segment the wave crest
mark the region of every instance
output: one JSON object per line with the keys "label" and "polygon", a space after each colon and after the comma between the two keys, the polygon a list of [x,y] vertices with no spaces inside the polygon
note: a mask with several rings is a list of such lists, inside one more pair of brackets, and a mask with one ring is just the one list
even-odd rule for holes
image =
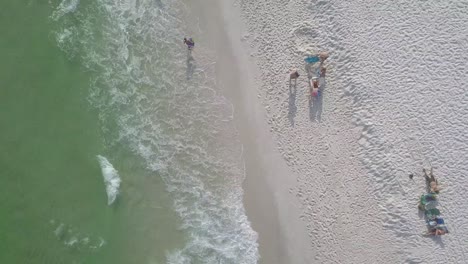
{"label": "wave crest", "polygon": [[104,179],[104,182],[106,187],[106,191],[108,199],[108,205],[110,205],[116,200],[117,196],[119,193],[119,189],[121,181],[120,176],[119,178],[118,172],[113,166],[104,156],[98,155],[97,154],[97,158],[101,167],[102,174]]}

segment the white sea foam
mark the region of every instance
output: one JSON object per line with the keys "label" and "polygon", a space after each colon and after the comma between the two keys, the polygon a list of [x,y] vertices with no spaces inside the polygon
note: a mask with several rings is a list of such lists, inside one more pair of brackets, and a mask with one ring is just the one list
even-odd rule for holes
{"label": "white sea foam", "polygon": [[51,17],[55,20],[59,20],[62,16],[66,15],[66,14],[74,12],[77,8],[79,4],[79,0],[62,0],[62,1],[53,13]]}
{"label": "white sea foam", "polygon": [[78,231],[70,225],[60,222],[54,221],[56,220],[51,220],[50,223],[54,230],[53,232],[57,238],[64,246],[81,250],[88,250],[93,251],[98,249],[102,247],[106,244],[105,240],[101,237],[92,236],[88,235],[85,235]]}
{"label": "white sea foam", "polygon": [[61,237],[63,235],[64,229],[65,227],[63,223],[61,223],[54,231],[54,233],[57,237]]}
{"label": "white sea foam", "polygon": [[[241,182],[243,178],[243,164],[241,158],[241,147],[232,118],[232,106],[225,98],[219,95],[215,80],[215,67],[213,54],[198,47],[196,59],[189,60],[180,39],[184,34],[184,22],[180,20],[188,10],[182,1],[118,1],[98,0],[87,9],[73,13],[74,20],[63,17],[57,31],[59,44],[65,38],[67,45],[60,45],[68,54],[75,54],[79,49],[83,65],[96,74],[91,84],[90,102],[98,109],[108,147],[125,146],[141,158],[150,171],[162,178],[173,199],[174,210],[179,214],[188,242],[183,248],[170,251],[167,256],[168,263],[182,259],[188,263],[257,263],[258,256],[257,234],[251,228],[243,207]],[[68,34],[64,29],[70,30],[73,34]]]}
{"label": "white sea foam", "polygon": [[112,165],[104,156],[98,155],[97,157],[99,162],[104,180],[107,195],[108,199],[108,205],[111,205],[116,199],[119,193],[119,189],[121,181],[120,176],[119,178],[118,172]]}

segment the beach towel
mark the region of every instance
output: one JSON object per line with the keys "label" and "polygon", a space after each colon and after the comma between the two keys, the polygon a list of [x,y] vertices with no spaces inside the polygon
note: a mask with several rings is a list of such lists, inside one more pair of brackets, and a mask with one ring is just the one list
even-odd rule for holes
{"label": "beach towel", "polygon": [[433,208],[433,209],[426,210],[425,212],[425,216],[426,216],[428,220],[433,220],[437,217],[440,216],[440,212],[437,208]]}
{"label": "beach towel", "polygon": [[314,63],[320,61],[319,57],[317,56],[309,56],[305,58],[305,62],[310,63]]}

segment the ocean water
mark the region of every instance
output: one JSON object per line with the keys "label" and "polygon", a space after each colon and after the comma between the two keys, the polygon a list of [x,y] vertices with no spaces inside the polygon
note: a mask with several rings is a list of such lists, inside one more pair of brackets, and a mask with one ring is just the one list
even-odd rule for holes
{"label": "ocean water", "polygon": [[1,62],[0,115],[1,131],[0,202],[2,207],[0,221],[0,263],[257,263],[258,257],[257,235],[251,228],[243,207],[241,186],[244,176],[244,166],[242,148],[233,120],[233,106],[218,90],[215,74],[215,55],[199,46],[193,54],[188,54],[181,40],[187,34],[195,34],[185,24],[184,19],[192,14],[183,1],[135,0],[106,1],[52,0],[47,3],[32,1],[14,1],[4,4],[0,18],[3,35],[0,48],[5,57]]}

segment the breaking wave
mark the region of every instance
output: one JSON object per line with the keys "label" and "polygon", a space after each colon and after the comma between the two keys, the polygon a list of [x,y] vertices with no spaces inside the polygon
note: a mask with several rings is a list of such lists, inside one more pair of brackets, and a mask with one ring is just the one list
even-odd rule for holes
{"label": "breaking wave", "polygon": [[119,189],[121,181],[117,171],[108,160],[104,157],[98,154],[97,158],[99,162],[104,180],[105,185],[106,187],[106,191],[108,199],[108,205],[111,205],[116,200],[117,196],[119,193]]}
{"label": "breaking wave", "polygon": [[187,31],[181,18],[189,11],[182,1],[124,0],[119,1],[97,0],[90,3],[81,3],[78,9],[58,18],[55,36],[58,44],[69,57],[79,60],[93,75],[89,100],[98,110],[105,135],[106,144],[109,149],[125,146],[141,159],[152,174],[162,178],[173,201],[173,206],[181,220],[181,228],[187,237],[183,248],[170,250],[167,255],[167,263],[257,263],[259,257],[256,231],[252,230],[242,203],[244,170],[241,145],[233,120],[233,106],[219,93],[215,78],[215,55],[199,47],[196,58],[188,56],[181,40]]}

